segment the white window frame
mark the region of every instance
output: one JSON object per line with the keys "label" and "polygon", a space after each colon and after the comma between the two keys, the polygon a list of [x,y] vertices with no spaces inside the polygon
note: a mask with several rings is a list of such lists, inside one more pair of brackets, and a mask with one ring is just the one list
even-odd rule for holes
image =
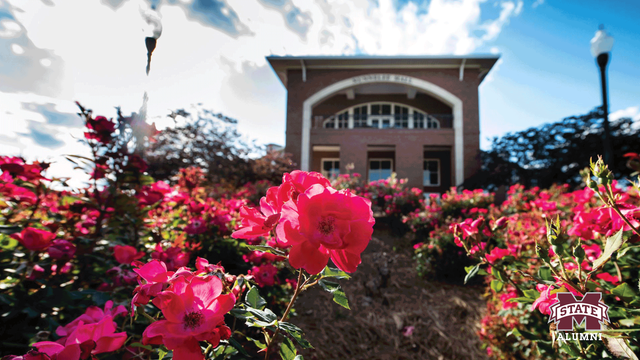
{"label": "white window frame", "polygon": [[[362,103],[346,108],[338,112],[324,121],[322,125],[323,128],[332,129],[345,129],[338,126],[339,121],[338,117],[344,113],[348,113],[348,120],[346,129],[354,129],[354,109],[359,108],[366,107],[367,111],[366,117],[367,115],[366,123],[367,127],[372,128],[372,120],[377,120],[379,125],[375,128],[383,129],[382,124],[383,120],[389,120],[390,125],[387,129],[440,129],[440,124],[439,120],[427,113],[410,105],[395,102],[379,101],[373,101],[375,102]],[[395,128],[395,106],[403,107],[408,109],[408,128]],[[390,114],[380,115],[373,115],[371,112],[371,105],[389,105],[391,108]],[[424,117],[424,122],[422,127],[415,126],[415,119],[416,113],[421,113]],[[437,125],[434,127],[428,127],[429,122]],[[331,121],[333,126],[325,127]]]}
{"label": "white window frame", "polygon": [[[424,158],[423,161],[423,187],[436,187],[441,186],[441,183],[442,171],[440,159],[436,158]],[[437,170],[438,176],[438,180],[437,184],[425,184],[425,181],[424,172],[430,170],[424,170],[424,163],[428,161],[436,161],[438,165],[438,172]]]}
{"label": "white window frame", "polygon": [[[371,170],[371,162],[374,161],[381,161],[379,162],[386,161],[390,161],[390,166],[391,174],[393,174],[394,170],[393,171],[394,167],[393,158],[370,158],[369,160],[368,158],[367,171],[367,178],[368,182],[371,182],[370,178]],[[378,169],[381,170],[383,169]]]}
{"label": "white window frame", "polygon": [[[324,165],[325,161],[330,161],[334,162],[336,161],[340,162],[340,158],[321,158],[321,172],[324,177],[328,179],[333,179],[329,176],[331,175],[325,170],[324,169]],[[340,173],[340,169],[338,166],[338,176]]]}

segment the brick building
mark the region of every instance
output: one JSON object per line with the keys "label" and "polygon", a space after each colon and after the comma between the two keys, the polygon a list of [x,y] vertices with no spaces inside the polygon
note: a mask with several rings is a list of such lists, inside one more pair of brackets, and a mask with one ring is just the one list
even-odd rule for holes
{"label": "brick building", "polygon": [[302,170],[321,172],[329,177],[346,171],[345,166],[352,163],[355,170],[370,180],[385,178],[395,171],[399,178],[407,178],[409,187],[422,187],[427,192],[441,192],[461,183],[476,172],[479,166],[479,128],[478,87],[499,57],[498,56],[410,56],[405,57],[363,56],[316,56],[312,57],[274,56],[266,58],[287,90],[286,151],[291,154]]}

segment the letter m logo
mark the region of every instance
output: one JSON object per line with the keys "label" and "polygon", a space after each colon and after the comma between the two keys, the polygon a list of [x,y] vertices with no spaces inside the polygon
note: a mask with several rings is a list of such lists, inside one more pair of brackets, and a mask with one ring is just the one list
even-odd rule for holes
{"label": "letter m logo", "polygon": [[572,293],[568,292],[557,293],[557,302],[550,306],[551,314],[549,322],[555,322],[557,326],[557,331],[573,331],[573,322],[579,325],[586,321],[585,330],[592,331],[596,331],[601,330],[601,322],[609,321],[608,312],[609,307],[601,302],[602,297],[602,293],[598,292],[588,292],[579,302]]}

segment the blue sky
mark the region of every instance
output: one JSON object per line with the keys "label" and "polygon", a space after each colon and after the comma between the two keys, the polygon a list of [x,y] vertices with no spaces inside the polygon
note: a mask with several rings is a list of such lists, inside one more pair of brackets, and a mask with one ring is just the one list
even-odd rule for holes
{"label": "blue sky", "polygon": [[69,174],[72,166],[60,155],[86,151],[77,141],[83,134],[74,103],[76,99],[99,114],[115,117],[114,106],[121,106],[126,113],[139,109],[145,91],[149,92],[149,118],[161,127],[171,125],[164,115],[172,110],[198,104],[238,119],[240,132],[260,143],[284,143],[285,90],[264,59],[267,55],[408,55],[500,53],[501,59],[480,87],[480,112],[482,148],[489,147],[488,138],[587,112],[601,103],[597,66],[589,51],[589,43],[600,23],[616,38],[609,70],[609,86],[612,117],[627,116],[640,120],[640,48],[639,1],[551,0],[432,0],[427,2],[384,0],[153,0],[162,19],[163,33],[155,50],[150,77],[144,75],[146,53],[140,12],[150,6],[150,0],[0,0],[0,142],[0,154],[21,155],[27,158],[54,161],[53,173]]}

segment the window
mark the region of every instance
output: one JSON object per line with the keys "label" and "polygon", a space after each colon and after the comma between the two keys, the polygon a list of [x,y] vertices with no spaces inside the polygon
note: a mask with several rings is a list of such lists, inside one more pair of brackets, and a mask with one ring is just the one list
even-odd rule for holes
{"label": "window", "polygon": [[354,120],[353,127],[356,128],[366,127],[367,125],[367,118],[368,110],[367,112],[368,106],[366,105],[354,108]]}
{"label": "window", "polygon": [[440,128],[439,122],[435,117],[418,111],[414,111],[414,128],[418,128],[423,129],[423,128],[430,129],[435,129]]}
{"label": "window", "polygon": [[341,111],[324,121],[321,127],[329,129],[341,129],[364,128],[388,129],[392,128],[401,129],[407,129],[411,128],[420,129],[435,129],[440,128],[440,123],[436,116],[452,116],[447,114],[441,115],[430,115],[412,107],[398,103],[384,102],[373,102],[354,106]]}
{"label": "window", "polygon": [[322,175],[327,178],[332,179],[337,178],[340,173],[340,166],[339,159],[336,158],[332,159],[324,159],[324,158],[321,160],[322,164]]}
{"label": "window", "polygon": [[394,108],[394,127],[397,128],[408,128],[409,124],[409,108],[407,107],[395,105]]}
{"label": "window", "polygon": [[331,119],[325,121],[323,125],[324,128],[334,128],[335,126],[335,121],[332,117]]}
{"label": "window", "polygon": [[346,111],[340,114],[339,113],[337,120],[338,120],[337,127],[338,128],[348,128],[349,111]]}
{"label": "window", "polygon": [[425,114],[417,111],[414,111],[414,128],[420,128],[420,129],[424,128],[425,120]]}
{"label": "window", "polygon": [[386,179],[390,177],[392,173],[392,159],[370,159],[369,164],[369,176],[368,178],[369,182],[378,180],[382,179]]}
{"label": "window", "polygon": [[425,159],[423,167],[423,186],[440,186],[440,159]]}
{"label": "window", "polygon": [[439,122],[435,117],[428,115],[427,116],[427,128],[432,129],[436,129],[440,127]]}

